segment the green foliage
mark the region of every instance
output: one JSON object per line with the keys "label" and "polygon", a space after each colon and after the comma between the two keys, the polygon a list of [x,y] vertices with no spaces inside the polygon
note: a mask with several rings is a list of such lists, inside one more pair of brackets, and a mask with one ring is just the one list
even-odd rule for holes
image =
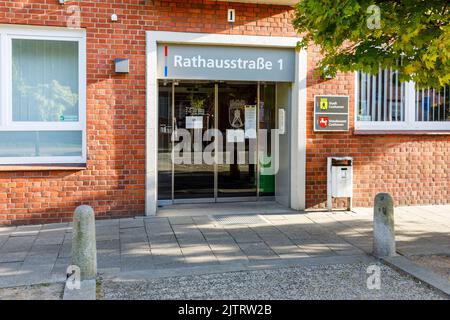
{"label": "green foliage", "polygon": [[197,109],[203,109],[204,107],[204,103],[206,99],[198,96],[196,96],[192,93],[191,92],[189,99],[190,97],[190,103],[192,108]]}
{"label": "green foliage", "polygon": [[[304,48],[310,44],[314,43],[320,46],[323,57],[319,64],[319,70],[326,75],[335,76],[337,71],[347,72],[360,70],[372,74],[377,74],[378,70],[391,67],[395,70],[399,70],[401,81],[415,81],[419,87],[438,87],[450,84],[450,0],[300,0],[295,9],[295,14],[293,22],[295,29],[304,37],[298,45]],[[380,25],[374,28],[373,23],[376,19],[376,12],[367,9],[373,4],[380,8]]]}

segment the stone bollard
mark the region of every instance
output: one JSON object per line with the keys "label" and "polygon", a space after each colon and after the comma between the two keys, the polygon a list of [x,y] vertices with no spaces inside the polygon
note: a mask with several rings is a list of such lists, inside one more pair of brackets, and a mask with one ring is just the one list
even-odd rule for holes
{"label": "stone bollard", "polygon": [[81,205],[76,208],[73,219],[73,231],[72,254],[72,264],[80,268],[80,281],[86,280],[95,279],[97,272],[96,234],[95,233],[95,220],[94,211],[91,206]]}
{"label": "stone bollard", "polygon": [[394,256],[396,253],[395,237],[394,222],[394,211],[393,200],[390,194],[386,193],[380,193],[376,195],[374,203],[374,211],[373,234],[373,254],[379,257]]}

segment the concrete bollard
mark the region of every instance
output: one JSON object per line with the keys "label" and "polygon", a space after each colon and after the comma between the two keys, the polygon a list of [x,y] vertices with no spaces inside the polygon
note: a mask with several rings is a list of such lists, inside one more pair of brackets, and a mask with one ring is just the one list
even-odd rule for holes
{"label": "concrete bollard", "polygon": [[393,256],[397,253],[396,252],[394,222],[394,209],[393,200],[390,194],[386,193],[380,193],[376,195],[374,203],[374,211],[373,234],[373,254],[378,257]]}
{"label": "concrete bollard", "polygon": [[80,268],[80,281],[86,280],[95,279],[97,272],[96,234],[95,233],[95,220],[94,211],[91,206],[81,205],[76,208],[73,219],[73,231],[72,254],[72,264]]}

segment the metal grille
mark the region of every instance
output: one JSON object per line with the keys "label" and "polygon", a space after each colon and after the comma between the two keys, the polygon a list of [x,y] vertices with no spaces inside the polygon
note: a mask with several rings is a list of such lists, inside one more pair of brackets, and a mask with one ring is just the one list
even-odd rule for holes
{"label": "metal grille", "polygon": [[249,225],[262,224],[266,224],[268,223],[265,219],[258,215],[232,215],[214,216],[214,219],[219,223],[223,225]]}

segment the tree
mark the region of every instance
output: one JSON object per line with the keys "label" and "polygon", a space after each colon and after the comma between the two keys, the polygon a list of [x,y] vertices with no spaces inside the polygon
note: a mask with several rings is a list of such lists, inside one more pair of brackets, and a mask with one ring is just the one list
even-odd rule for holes
{"label": "tree", "polygon": [[298,46],[304,48],[313,43],[319,46],[323,57],[320,61],[318,67],[323,75],[335,76],[337,71],[362,71],[372,74],[378,73],[379,69],[390,68],[398,70],[402,81],[415,81],[418,87],[440,87],[450,84],[450,0],[300,0],[295,9],[293,24],[295,29],[304,37]]}

